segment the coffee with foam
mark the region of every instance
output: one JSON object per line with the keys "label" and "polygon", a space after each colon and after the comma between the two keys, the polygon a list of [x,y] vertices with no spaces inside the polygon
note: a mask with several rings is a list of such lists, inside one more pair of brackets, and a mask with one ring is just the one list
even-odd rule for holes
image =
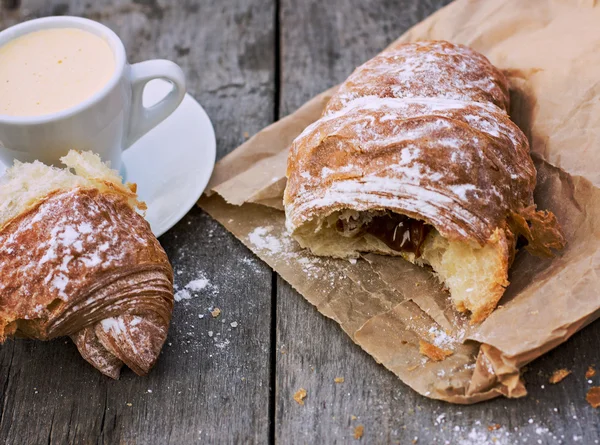
{"label": "coffee with foam", "polygon": [[90,32],[75,28],[50,28],[23,35],[0,47],[0,115],[19,116],[24,117],[46,115],[70,108],[89,98],[102,89],[111,78],[116,68],[115,57],[111,48],[106,40]]}

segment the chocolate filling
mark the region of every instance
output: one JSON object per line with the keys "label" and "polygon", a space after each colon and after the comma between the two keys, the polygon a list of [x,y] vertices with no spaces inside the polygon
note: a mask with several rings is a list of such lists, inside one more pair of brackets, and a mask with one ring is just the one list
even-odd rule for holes
{"label": "chocolate filling", "polygon": [[[366,232],[384,242],[387,246],[396,251],[414,253],[416,257],[420,257],[422,246],[428,234],[432,227],[424,222],[413,219],[407,216],[391,212],[385,213],[387,214],[375,216],[370,221],[363,225],[357,235]],[[338,231],[342,232],[350,230],[354,232],[356,229],[356,222],[352,221],[338,220],[336,226]]]}

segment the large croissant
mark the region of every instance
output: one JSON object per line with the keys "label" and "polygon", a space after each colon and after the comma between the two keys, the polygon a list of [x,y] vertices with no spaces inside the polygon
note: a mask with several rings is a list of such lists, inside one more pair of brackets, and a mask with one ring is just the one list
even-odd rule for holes
{"label": "large croissant", "polygon": [[400,256],[417,264],[430,266],[448,289],[458,310],[471,313],[471,321],[475,323],[485,319],[495,307],[508,284],[508,270],[515,254],[517,238],[523,236],[531,252],[549,256],[552,248],[561,248],[565,241],[553,214],[536,210],[533,198],[536,176],[527,138],[508,116],[509,96],[507,79],[485,57],[466,47],[440,41],[396,45],[358,68],[332,97],[320,119],[308,127],[293,143],[288,160],[288,179],[284,200],[288,228],[299,243],[316,254],[339,257],[356,257],[361,251]]}
{"label": "large croissant", "polygon": [[116,173],[107,167],[93,154],[72,151],[61,161],[76,172],[44,165],[38,162],[27,164],[16,163],[0,181],[0,343],[10,336],[47,340],[62,336],[70,336],[85,359],[104,374],[117,379],[124,363],[139,375],[146,374],[155,363],[167,335],[173,306],[173,272],[166,255],[147,223],[135,210],[145,206],[137,200],[134,186],[124,186]]}

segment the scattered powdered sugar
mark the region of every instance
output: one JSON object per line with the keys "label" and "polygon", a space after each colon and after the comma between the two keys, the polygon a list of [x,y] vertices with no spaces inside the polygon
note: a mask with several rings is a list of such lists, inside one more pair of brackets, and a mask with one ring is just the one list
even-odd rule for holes
{"label": "scattered powdered sugar", "polygon": [[537,426],[535,430],[535,433],[538,435],[543,435],[548,433],[549,431],[549,429],[544,427],[538,426]]}
{"label": "scattered powdered sugar", "polygon": [[461,199],[464,201],[468,201],[467,192],[472,192],[477,190],[477,187],[472,184],[463,184],[461,185],[457,185],[449,186],[449,189]]}
{"label": "scattered powdered sugar", "polygon": [[258,263],[253,259],[248,257],[242,257],[239,261],[246,265],[250,266],[254,266]]}
{"label": "scattered powdered sugar", "polygon": [[400,46],[384,52],[359,67],[340,88],[336,97],[328,106],[329,110],[338,108],[357,97],[378,93],[381,76],[385,77],[387,88],[382,91],[392,90],[394,96],[399,98],[430,97],[462,100],[493,101],[504,108],[506,97],[500,86],[494,82],[495,78],[492,67],[487,60],[470,49],[445,43],[426,43],[427,52],[422,50],[422,44],[416,43]]}
{"label": "scattered powdered sugar", "polygon": [[210,283],[207,278],[199,278],[189,282],[185,287],[186,288],[192,291],[196,292],[204,289],[211,284]]}
{"label": "scattered powdered sugar", "polygon": [[457,443],[460,445],[491,445],[492,443],[496,445],[502,445],[506,444],[513,443],[512,441],[498,440],[502,437],[502,431],[498,430],[491,433],[485,429],[477,429],[473,428],[467,433],[466,437],[460,438]]}
{"label": "scattered powdered sugar", "polygon": [[101,264],[102,263],[102,259],[100,257],[97,252],[91,252],[88,256],[84,256],[79,259],[84,263],[86,267],[93,267]]}
{"label": "scattered powdered sugar", "polygon": [[449,349],[447,348],[453,349],[457,341],[457,340],[438,327],[433,326],[428,330],[429,334],[432,341],[431,343],[437,347],[444,349]]}
{"label": "scattered powdered sugar", "polygon": [[201,275],[196,278],[190,281],[184,286],[175,293],[174,298],[177,303],[184,300],[189,300],[200,295],[196,294],[206,290],[212,290],[213,294],[218,291],[217,285],[212,284],[205,276]]}
{"label": "scattered powdered sugar", "polygon": [[59,296],[61,296],[64,300],[68,297],[66,293],[65,292],[66,287],[69,281],[68,277],[61,273],[62,274],[55,275],[51,282],[50,281],[51,286],[58,290]]}
{"label": "scattered powdered sugar", "polygon": [[112,331],[116,333],[121,333],[126,331],[126,327],[123,321],[120,317],[116,318],[112,317],[108,318],[102,320],[101,323],[102,329],[106,332]]}
{"label": "scattered powdered sugar", "polygon": [[215,347],[220,348],[218,349],[223,349],[229,345],[230,343],[229,339],[220,339],[219,337],[215,336],[214,339],[214,343]]}
{"label": "scattered powdered sugar", "polygon": [[[19,268],[20,279],[23,283],[17,292],[23,296],[39,293],[39,278],[46,285],[43,293],[49,292],[66,301],[73,296],[72,291],[80,286],[82,280],[89,279],[89,274],[80,273],[83,266],[91,273],[113,267],[117,267],[140,243],[147,244],[146,239],[139,239],[137,227],[132,230],[122,230],[115,220],[115,209],[110,199],[94,197],[93,192],[75,189],[55,195],[41,203],[30,217],[15,225],[0,236],[0,272],[7,268]],[[31,232],[36,232],[37,245],[32,248],[26,241],[31,238]],[[7,282],[0,283],[0,292],[12,283]],[[34,309],[36,299],[33,298],[30,316],[36,313]],[[141,227],[142,221],[132,223]],[[37,298],[46,298],[40,293]]]}
{"label": "scattered powdered sugar", "polygon": [[87,222],[83,222],[85,223],[82,223],[77,226],[77,230],[82,234],[89,234],[93,232],[93,229],[90,223]]}
{"label": "scattered powdered sugar", "polygon": [[188,300],[192,298],[192,295],[189,290],[188,290],[184,288],[177,291],[174,295],[174,299],[177,303],[183,300]]}
{"label": "scattered powdered sugar", "polygon": [[[465,419],[461,418],[463,412],[450,410],[442,413],[433,418],[433,425],[445,432],[441,437],[436,437],[431,443],[450,445],[502,445],[525,444],[564,444],[572,442],[565,440],[564,435],[553,432],[547,427],[534,421],[534,419],[524,420],[520,426],[509,427],[490,421],[479,420],[466,424]],[[581,440],[581,436],[577,436],[578,440],[573,437],[573,441]]]}
{"label": "scattered powdered sugar", "polygon": [[273,226],[265,226],[263,227],[256,227],[253,231],[248,234],[248,238],[251,243],[258,249],[270,252],[272,254],[280,253],[283,249],[283,245],[279,239],[269,233],[273,230]]}
{"label": "scattered powdered sugar", "polygon": [[312,255],[309,251],[300,248],[287,231],[283,227],[269,226],[262,226],[254,229],[248,236],[248,240],[257,253],[271,257],[277,263],[293,264],[300,266],[305,276],[309,278],[322,280],[323,282],[327,281],[331,287],[335,286],[336,280],[345,279],[345,274],[339,271],[334,267],[329,267],[330,263],[329,259]]}
{"label": "scattered powdered sugar", "polygon": [[[354,166],[348,165],[346,166],[339,167],[334,170],[327,167],[323,167],[321,171],[321,177],[323,178],[327,178],[328,176],[335,175],[339,175],[344,173],[348,173],[352,172]],[[307,177],[303,175],[303,177],[305,177],[306,178]],[[309,177],[310,179],[310,174]]]}
{"label": "scattered powdered sugar", "polygon": [[319,261],[317,258],[305,257],[301,257],[297,259],[297,261],[302,267],[305,272],[309,272],[308,273],[310,277],[310,272],[315,270],[316,267],[317,269],[319,265]]}

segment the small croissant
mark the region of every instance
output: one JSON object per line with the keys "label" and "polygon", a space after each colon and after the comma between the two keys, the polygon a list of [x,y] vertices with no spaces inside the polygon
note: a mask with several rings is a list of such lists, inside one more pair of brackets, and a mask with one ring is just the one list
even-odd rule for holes
{"label": "small croissant", "polygon": [[70,335],[84,359],[104,374],[117,379],[124,364],[140,375],[146,375],[155,363],[167,336],[173,305],[173,272],[165,252],[152,232],[149,225],[136,210],[145,210],[145,205],[136,198],[135,185],[123,184],[118,174],[103,164],[98,156],[88,152],[71,151],[61,160],[68,168],[50,167],[39,162],[15,164],[0,181],[0,343],[12,336],[44,340]]}

